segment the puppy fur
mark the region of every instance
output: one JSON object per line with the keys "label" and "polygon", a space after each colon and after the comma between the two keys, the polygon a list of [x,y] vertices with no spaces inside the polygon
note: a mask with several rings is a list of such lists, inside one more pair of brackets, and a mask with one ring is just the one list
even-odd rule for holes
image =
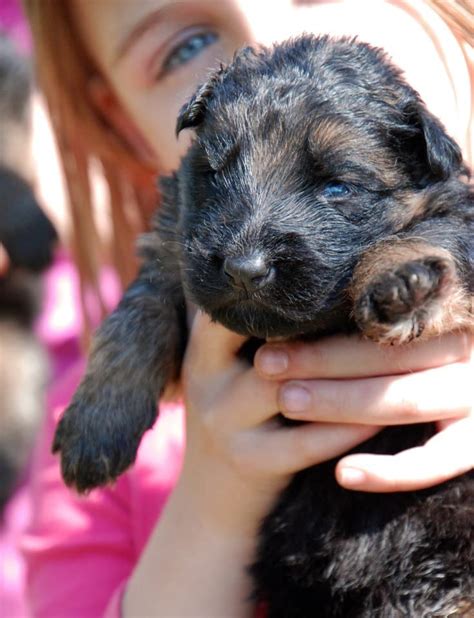
{"label": "puppy fur", "polygon": [[[353,39],[305,36],[268,49],[243,49],[230,65],[215,72],[181,111],[176,129],[194,128],[197,134],[176,175],[161,180],[162,205],[155,218],[153,231],[141,240],[142,270],[114,313],[104,322],[95,339],[87,373],[58,427],[53,449],[61,452],[63,479],[81,492],[111,482],[133,462],[141,436],[155,422],[155,399],[171,381],[178,379],[186,337],[185,303],[193,302],[217,321],[257,342],[271,337],[313,339],[336,333],[358,332],[382,344],[401,344],[461,329],[473,329],[474,198],[459,148],[382,51]],[[271,618],[437,616],[474,614],[474,476],[472,472],[429,490],[381,495],[346,491],[335,482],[333,461],[298,473],[262,525],[258,554],[252,569],[256,598],[265,601]],[[354,451],[392,454],[421,444],[435,432],[432,424],[388,428]]]}

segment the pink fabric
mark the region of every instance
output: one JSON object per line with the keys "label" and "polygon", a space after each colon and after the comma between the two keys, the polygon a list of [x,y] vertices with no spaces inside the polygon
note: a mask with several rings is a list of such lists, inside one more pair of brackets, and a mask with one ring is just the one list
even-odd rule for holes
{"label": "pink fabric", "polygon": [[125,590],[125,582],[120,586],[118,587],[110,599],[104,614],[103,618],[120,618],[122,614],[121,610],[123,597]]}
{"label": "pink fabric", "polygon": [[[54,266],[44,275],[44,284],[46,292],[43,304],[43,310],[36,324],[36,333],[48,350],[51,364],[51,384],[55,385],[54,393],[61,392],[61,378],[81,356],[79,338],[83,328],[79,290],[79,277],[76,269],[67,253],[63,250],[59,250],[55,257]],[[113,309],[121,294],[118,279],[111,268],[104,268],[100,278],[101,287],[105,293],[105,301],[109,310]],[[96,311],[97,325],[100,320],[100,314]]]}
{"label": "pink fabric", "polygon": [[25,565],[19,552],[18,547],[21,536],[29,520],[29,515],[31,511],[30,496],[24,488],[19,489],[14,497],[7,506],[0,527],[0,616],[7,618],[26,618],[28,611],[24,591],[26,575]]}
{"label": "pink fabric", "polygon": [[[58,459],[49,453],[55,424],[62,410],[68,403],[84,371],[84,361],[80,356],[78,338],[82,325],[79,311],[77,275],[68,257],[60,253],[46,280],[48,291],[44,314],[37,326],[38,333],[51,352],[54,376],[48,399],[49,414],[38,441],[32,464],[31,490],[32,521],[23,538],[22,546],[28,567],[28,588],[32,615],[36,617],[94,618],[105,614],[108,618],[118,616],[123,587],[141,552],[179,473],[183,441],[182,408],[177,405],[164,406],[158,422],[142,441],[135,466],[119,480],[115,487],[93,492],[88,497],[80,497],[65,487],[60,475]],[[114,305],[119,293],[117,281],[111,272],[105,271],[102,280],[103,289],[107,291],[109,307]]]}
{"label": "pink fabric", "polygon": [[[59,407],[46,425],[39,441],[34,463],[35,472],[32,484],[33,520],[23,539],[22,546],[28,563],[28,586],[32,614],[37,618],[91,618],[105,616],[112,618],[120,615],[120,601],[124,585],[135,565],[159,516],[168,496],[176,481],[180,470],[183,440],[183,414],[180,405],[168,405],[163,407],[154,429],[147,433],[141,444],[136,463],[130,471],[121,477],[114,487],[94,491],[86,497],[80,497],[65,487],[61,478],[57,458],[49,453],[54,423],[60,412]],[[78,367],[69,377],[66,392],[77,380],[82,370]]]}
{"label": "pink fabric", "polygon": [[0,30],[6,31],[10,37],[14,39],[19,47],[25,52],[29,52],[31,49],[31,38],[28,26],[22,11],[20,2],[17,0],[1,0],[0,7]]}
{"label": "pink fabric", "polygon": [[[135,466],[121,478],[115,487],[93,492],[86,498],[81,498],[65,487],[60,476],[58,460],[49,453],[55,424],[62,410],[68,403],[82,375],[85,362],[81,355],[78,340],[81,324],[77,291],[77,274],[66,253],[58,252],[53,268],[46,275],[45,310],[37,325],[37,332],[49,350],[52,367],[52,380],[48,395],[48,413],[31,463],[29,485],[20,487],[8,506],[0,526],[0,615],[10,618],[26,618],[31,615],[37,618],[92,618],[105,615],[109,618],[118,616],[124,585],[138,558],[176,480],[180,469],[183,441],[183,413],[180,405],[165,405],[155,428],[147,434],[141,445]],[[108,293],[108,305],[113,306],[118,296],[118,284],[112,273],[106,271],[103,276],[103,287]],[[26,580],[29,588],[28,600],[25,592]],[[19,552],[20,539],[23,555]]]}

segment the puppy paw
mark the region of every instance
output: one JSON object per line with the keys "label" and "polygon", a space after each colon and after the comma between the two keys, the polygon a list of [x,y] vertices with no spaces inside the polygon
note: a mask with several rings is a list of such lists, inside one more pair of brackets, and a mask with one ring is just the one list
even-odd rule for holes
{"label": "puppy paw", "polygon": [[438,304],[441,298],[447,294],[455,277],[455,265],[448,259],[434,256],[405,263],[393,271],[385,272],[373,280],[364,293],[356,301],[354,308],[354,317],[362,333],[377,342],[396,344],[407,343],[420,336],[430,320],[435,319]]}
{"label": "puppy paw", "polygon": [[53,453],[60,452],[62,477],[67,485],[75,487],[79,493],[83,493],[93,488],[111,483],[134,462],[140,441],[144,432],[152,426],[156,416],[156,402],[152,399],[138,401],[125,396],[110,398],[104,401],[94,400],[89,397],[77,397],[65,412],[58,425],[55,435],[52,448]]}

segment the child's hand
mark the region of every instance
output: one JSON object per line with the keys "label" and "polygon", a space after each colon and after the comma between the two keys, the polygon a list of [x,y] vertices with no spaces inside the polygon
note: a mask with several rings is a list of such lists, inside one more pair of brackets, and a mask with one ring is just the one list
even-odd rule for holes
{"label": "child's hand", "polygon": [[394,456],[352,455],[340,460],[336,472],[339,483],[348,488],[376,492],[419,489],[439,483],[474,468],[474,400],[472,382],[474,365],[472,336],[467,334],[451,334],[439,339],[398,347],[384,347],[353,337],[334,337],[312,344],[267,344],[257,352],[255,363],[259,375],[270,377],[280,385],[278,395],[279,409],[290,418],[322,422],[334,421],[336,428],[341,423],[358,423],[375,426],[438,421],[439,433],[421,447],[408,450]]}
{"label": "child's hand", "polygon": [[[203,314],[198,314],[194,322],[183,369],[183,383],[187,414],[187,440],[184,467],[174,498],[181,500],[182,508],[191,509],[200,525],[211,527],[214,533],[218,531],[253,539],[263,516],[268,513],[277,497],[295,472],[342,454],[374,434],[379,429],[356,419],[351,423],[318,422],[284,428],[274,419],[280,410],[278,395],[281,386],[278,381],[263,378],[254,368],[237,359],[236,354],[245,339],[210,321]],[[320,368],[315,365],[313,375],[320,373]]]}

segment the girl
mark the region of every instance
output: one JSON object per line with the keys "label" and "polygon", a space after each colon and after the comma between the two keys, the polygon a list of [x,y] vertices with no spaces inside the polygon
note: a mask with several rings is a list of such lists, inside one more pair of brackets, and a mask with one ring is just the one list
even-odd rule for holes
{"label": "girl", "polygon": [[[30,597],[34,616],[215,616],[248,616],[254,613],[246,567],[252,561],[259,523],[295,471],[340,455],[369,437],[382,425],[438,420],[440,433],[423,448],[390,457],[360,455],[343,458],[335,469],[339,483],[352,490],[397,491],[433,485],[472,467],[473,406],[470,385],[472,338],[460,332],[431,342],[387,351],[354,337],[336,337],[311,344],[267,344],[258,351],[253,368],[244,367],[235,357],[243,339],[200,315],[194,319],[181,382],[186,412],[186,448],[183,452],[183,416],[180,404],[169,404],[142,443],[135,466],[113,486],[80,499],[62,485],[56,459],[49,455],[53,422],[46,426],[38,448],[34,482],[35,518],[24,543],[29,565]],[[428,2],[380,1],[301,2],[286,0],[133,0],[24,0],[34,35],[40,78],[52,116],[69,191],[73,226],[72,246],[81,274],[82,307],[90,327],[96,306],[106,306],[98,281],[99,264],[112,260],[124,284],[134,275],[133,240],[155,207],[154,178],[176,168],[190,141],[184,136],[176,141],[173,127],[179,109],[211,67],[229,59],[236,48],[253,41],[266,44],[306,31],[353,34],[386,48],[427,102],[469,154],[471,93],[469,71],[462,44]],[[89,173],[100,166],[110,193],[111,227],[96,229]],[[276,427],[270,420],[279,411],[311,421],[302,433]],[[80,367],[54,402],[58,412],[72,393],[81,371]]]}

